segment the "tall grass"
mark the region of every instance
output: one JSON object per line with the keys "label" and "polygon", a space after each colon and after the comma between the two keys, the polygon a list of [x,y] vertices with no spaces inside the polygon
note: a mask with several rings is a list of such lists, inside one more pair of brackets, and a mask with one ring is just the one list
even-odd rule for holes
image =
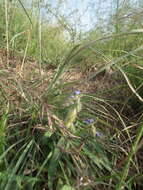
{"label": "tall grass", "polygon": [[[40,9],[38,9],[38,18],[33,18],[28,8],[19,0],[19,5],[21,9],[8,1],[5,0],[1,6],[5,20],[5,26],[2,20],[0,24],[2,32],[5,36],[1,47],[6,49],[6,60],[3,48],[1,54],[0,85],[0,103],[1,107],[0,116],[0,189],[4,189],[9,190],[13,189],[20,190],[32,189],[37,190],[41,189],[54,190],[67,190],[82,189],[86,190],[99,189],[142,189],[142,168],[141,159],[142,134],[143,130],[142,123],[142,59],[141,55],[143,47],[140,38],[142,35],[142,29],[107,35],[93,33],[91,37],[90,32],[88,37],[73,47],[66,41],[64,30],[61,26],[51,26],[42,25]],[[68,72],[72,73],[73,68],[77,73],[82,71],[83,78],[77,81],[72,81],[63,79]],[[136,37],[140,42],[130,47]],[[133,106],[138,103],[138,108]],[[92,39],[97,36],[100,36],[94,40]]]}

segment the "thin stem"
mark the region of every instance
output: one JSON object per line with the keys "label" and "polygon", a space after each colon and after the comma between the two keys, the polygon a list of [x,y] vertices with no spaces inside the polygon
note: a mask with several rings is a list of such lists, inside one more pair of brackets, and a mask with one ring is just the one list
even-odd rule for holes
{"label": "thin stem", "polygon": [[9,22],[8,18],[9,20],[8,15],[8,0],[5,0],[5,21],[6,27],[5,25],[6,28],[5,33],[6,31],[5,35],[6,33],[6,42],[7,56],[7,66],[9,66]]}

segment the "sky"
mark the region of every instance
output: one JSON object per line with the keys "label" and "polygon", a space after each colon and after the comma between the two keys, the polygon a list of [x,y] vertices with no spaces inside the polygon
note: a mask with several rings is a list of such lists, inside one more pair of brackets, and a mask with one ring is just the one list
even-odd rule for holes
{"label": "sky", "polygon": [[[48,20],[47,24],[50,20],[51,23],[48,24],[56,24],[56,19],[57,19],[54,15],[58,15],[62,16],[67,19],[69,24],[75,29],[76,28],[79,30],[83,31],[87,31],[93,28],[97,27],[103,23],[107,23],[109,16],[113,14],[112,10],[115,10],[116,4],[119,1],[121,6],[122,6],[123,3],[128,2],[143,2],[143,0],[41,0],[42,3],[43,2],[50,5],[51,9],[54,13],[55,14],[50,13],[46,14],[47,10],[43,8],[41,9],[42,19],[44,20]],[[40,0],[24,0],[28,2],[25,4],[32,4],[33,1],[37,2],[41,2],[40,1]],[[56,14],[57,9],[58,7],[58,14]]]}
{"label": "sky", "polygon": [[[98,19],[104,20],[108,17],[109,13],[109,9],[110,11],[111,9],[112,4],[110,3],[114,0],[46,0],[44,1],[48,3],[52,6],[51,7],[55,8],[59,6],[60,5],[59,11],[61,15],[66,16],[70,22],[70,23],[76,27],[80,27],[82,31],[83,30],[89,30],[98,23],[99,20]],[[75,26],[76,25],[78,26]]]}

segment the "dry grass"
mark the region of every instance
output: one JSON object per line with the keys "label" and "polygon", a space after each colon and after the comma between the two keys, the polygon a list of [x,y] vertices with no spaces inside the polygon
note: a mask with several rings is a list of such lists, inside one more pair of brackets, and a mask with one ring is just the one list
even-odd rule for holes
{"label": "dry grass", "polygon": [[[116,143],[118,143],[120,148],[117,154],[118,156],[114,165],[115,169],[120,171],[126,162],[127,158],[127,154],[130,150],[131,145],[130,138],[126,132],[127,129],[131,132],[133,137],[136,132],[136,129],[139,123],[132,123],[137,120],[132,109],[133,108],[128,107],[123,104],[116,103],[111,105],[107,100],[114,101],[121,101],[121,97],[127,96],[128,92],[127,90],[125,93],[123,89],[120,93],[120,89],[112,90],[117,86],[125,83],[118,78],[117,78],[115,73],[108,75],[106,73],[102,73],[92,80],[88,80],[88,76],[92,75],[92,71],[85,74],[80,71],[81,70],[72,69],[65,72],[61,77],[61,83],[73,84],[71,89],[68,84],[61,90],[68,93],[76,89],[82,90],[81,91],[86,94],[97,95],[107,101],[107,105],[105,102],[99,102],[96,98],[90,102],[88,102],[89,112],[94,115],[99,116],[101,121],[103,116],[104,123],[99,121],[97,124],[98,128],[105,133],[114,135],[116,139]],[[52,79],[55,70],[49,70],[44,67],[40,70],[36,61],[27,58],[23,61],[23,57],[12,52],[9,55],[9,67],[7,67],[7,55],[5,50],[0,50],[0,76],[1,96],[3,99],[7,100],[10,104],[11,113],[19,116],[23,115],[22,120],[18,119],[14,122],[11,118],[10,121],[9,128],[10,126],[14,127],[17,123],[21,123],[23,127],[26,123],[28,118],[25,115],[27,107],[33,104],[42,104],[40,112],[39,119],[43,119],[45,114],[48,119],[48,125],[52,126],[53,121],[60,124],[62,126],[63,125],[59,119],[53,113],[51,116],[49,111],[51,108],[48,102],[41,98],[43,94],[48,87],[48,85]],[[142,141],[136,152],[136,164],[138,167],[137,169],[134,164],[130,169],[129,175],[137,172],[142,171],[142,153],[141,149]],[[37,124],[32,127],[32,136],[36,130],[45,131],[45,129],[41,124]],[[109,143],[108,145],[105,141],[105,146],[109,147],[114,150],[115,148]],[[124,125],[122,122],[117,115],[121,117],[125,121]],[[121,132],[120,133],[116,132],[116,129]],[[51,132],[54,129],[50,128]],[[102,143],[104,144],[104,139]]]}

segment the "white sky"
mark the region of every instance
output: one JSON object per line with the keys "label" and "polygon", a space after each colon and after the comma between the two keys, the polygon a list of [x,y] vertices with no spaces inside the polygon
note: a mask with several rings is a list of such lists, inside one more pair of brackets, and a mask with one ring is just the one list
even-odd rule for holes
{"label": "white sky", "polygon": [[[59,11],[60,9],[60,14],[67,16],[74,11],[75,11],[74,14],[71,14],[69,18],[68,16],[68,19],[72,25],[73,24],[76,25],[82,29],[87,30],[88,30],[94,26],[97,22],[97,14],[100,15],[100,18],[105,20],[109,13],[109,11],[112,5],[111,2],[116,0],[44,0],[47,2],[51,4],[53,8],[54,7],[58,7],[59,6],[59,2],[62,2]],[[76,13],[75,9],[76,10],[78,11]]]}
{"label": "white sky", "polygon": [[[58,7],[58,10],[61,16],[64,16],[68,21],[74,28],[80,29],[83,31],[87,31],[96,26],[97,26],[97,24],[107,23],[106,21],[113,12],[111,11],[115,10],[116,5],[118,1],[118,0],[44,0],[44,2],[50,4],[53,11],[53,9]],[[121,6],[126,2],[139,2],[139,0],[119,0],[120,7]],[[44,10],[41,11],[44,13]],[[53,16],[52,19],[54,18]]]}

